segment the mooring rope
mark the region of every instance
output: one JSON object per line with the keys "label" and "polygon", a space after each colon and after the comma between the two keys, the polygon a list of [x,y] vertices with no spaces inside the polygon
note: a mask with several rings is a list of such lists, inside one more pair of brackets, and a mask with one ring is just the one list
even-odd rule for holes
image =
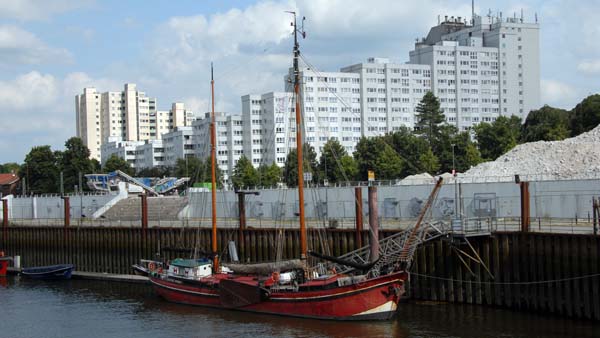
{"label": "mooring rope", "polygon": [[460,282],[477,284],[492,285],[531,285],[540,284],[557,283],[583,279],[596,277],[600,276],[600,273],[578,276],[574,277],[564,278],[549,280],[538,281],[520,282],[488,282],[482,281],[460,280],[449,278],[441,277],[422,274],[411,272],[410,275],[412,275],[431,279],[447,281],[454,282]]}

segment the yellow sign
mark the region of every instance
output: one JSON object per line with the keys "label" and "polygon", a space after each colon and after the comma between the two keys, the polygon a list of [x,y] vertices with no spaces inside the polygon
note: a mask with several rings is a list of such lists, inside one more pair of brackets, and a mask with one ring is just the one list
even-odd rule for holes
{"label": "yellow sign", "polygon": [[374,181],[375,179],[375,175],[374,171],[369,170],[368,173],[368,181]]}

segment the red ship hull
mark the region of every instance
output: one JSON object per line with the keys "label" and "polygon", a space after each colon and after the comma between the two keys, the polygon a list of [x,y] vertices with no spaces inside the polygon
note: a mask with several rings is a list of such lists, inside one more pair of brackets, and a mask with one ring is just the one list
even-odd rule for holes
{"label": "red ship hull", "polygon": [[0,276],[6,276],[9,263],[12,259],[12,257],[8,257],[0,256]]}
{"label": "red ship hull", "polygon": [[0,260],[0,276],[6,276],[7,272],[8,264],[8,260]]}
{"label": "red ship hull", "polygon": [[[300,286],[300,291],[278,291],[268,292],[264,289],[261,295],[256,294],[248,296],[245,294],[239,297],[244,300],[241,304],[233,304],[224,297],[225,287],[219,287],[222,281],[227,280],[223,284],[232,282],[235,284],[259,290],[258,283],[250,277],[232,277],[225,275],[219,275],[212,277],[210,283],[194,285],[154,277],[150,278],[156,292],[162,297],[171,302],[200,306],[204,306],[278,315],[321,319],[344,320],[387,320],[394,316],[401,296],[404,292],[404,281],[407,277],[406,272],[398,272],[388,275],[374,278],[344,286],[338,286],[336,276],[328,281],[316,282],[309,282]],[[253,301],[248,301],[252,296],[256,296]],[[233,293],[237,294],[238,290]]]}

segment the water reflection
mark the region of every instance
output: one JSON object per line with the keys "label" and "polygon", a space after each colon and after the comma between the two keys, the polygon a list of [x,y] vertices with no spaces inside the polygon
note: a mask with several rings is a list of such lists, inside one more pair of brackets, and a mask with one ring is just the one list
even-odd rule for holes
{"label": "water reflection", "polygon": [[[188,306],[169,303],[155,296],[150,285],[75,280],[47,282],[36,281],[8,276],[0,290],[3,307],[12,309],[4,317],[3,323],[7,323],[11,337],[73,337],[90,336],[91,332],[96,337],[147,337],[150,332],[153,337],[375,337],[564,337],[568,336],[591,337],[600,335],[591,322],[569,320],[545,315],[527,314],[477,306],[430,303],[402,303],[397,319],[389,322],[337,322],[291,318]],[[31,319],[36,319],[37,325],[31,327]]]}

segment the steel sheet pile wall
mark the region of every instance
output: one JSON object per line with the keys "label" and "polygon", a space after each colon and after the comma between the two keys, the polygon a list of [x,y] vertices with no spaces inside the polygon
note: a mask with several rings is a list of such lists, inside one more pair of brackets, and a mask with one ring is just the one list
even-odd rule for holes
{"label": "steel sheet pile wall", "polygon": [[[462,254],[466,266],[461,260],[449,241],[437,240],[419,248],[415,257],[411,279],[410,291],[413,298],[436,301],[491,305],[530,311],[553,313],[571,317],[600,320],[600,268],[598,258],[600,251],[600,238],[590,235],[576,235],[532,233],[497,233],[492,237],[482,237],[470,240],[473,247],[490,271],[491,276],[482,265]],[[455,247],[476,258],[465,244]]]}
{"label": "steel sheet pile wall", "polygon": [[[210,229],[184,228],[147,228],[145,239],[141,228],[119,227],[73,227],[67,228],[30,226],[11,226],[1,238],[0,247],[8,255],[21,255],[22,267],[66,263],[75,264],[78,271],[101,272],[120,274],[133,274],[131,266],[141,259],[154,259],[159,248],[196,248],[209,252],[211,235]],[[238,250],[240,260],[247,262],[255,262],[272,261],[276,259],[277,243],[281,237],[282,259],[300,257],[299,234],[298,229],[248,229],[243,231],[244,243]],[[329,230],[309,231],[308,240],[310,249],[322,251],[320,242],[326,242],[336,256],[355,249],[355,235],[353,230]],[[218,229],[218,246],[220,255],[227,261],[227,245],[230,239],[238,243],[239,229]],[[167,260],[188,255],[163,249],[163,259]],[[362,234],[362,243],[368,243],[368,235],[365,230]],[[381,232],[384,236],[393,232]]]}

